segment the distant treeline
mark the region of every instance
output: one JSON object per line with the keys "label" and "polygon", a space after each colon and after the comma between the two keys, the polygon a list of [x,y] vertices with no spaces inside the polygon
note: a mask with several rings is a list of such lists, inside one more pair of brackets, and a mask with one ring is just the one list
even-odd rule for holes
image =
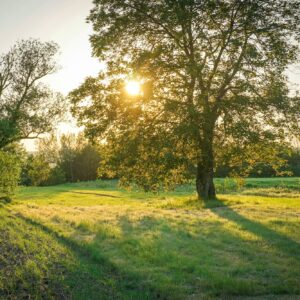
{"label": "distant treeline", "polygon": [[[281,171],[290,176],[300,177],[300,149],[292,149],[290,154],[286,153],[281,154],[281,158],[286,161],[285,165],[281,169]],[[251,169],[247,175],[247,177],[274,177],[278,176],[276,170],[269,164],[262,162],[251,167]],[[227,165],[223,165],[216,168],[215,173],[215,177],[226,177],[231,176],[233,169]]]}
{"label": "distant treeline", "polygon": [[[52,136],[42,139],[38,143],[36,152],[30,154],[23,153],[21,180],[22,185],[44,186],[53,185],[69,182],[73,182],[94,180],[99,178],[98,168],[103,160],[105,160],[105,146],[90,143],[82,134],[77,135],[64,135],[60,137]],[[295,149],[288,153],[281,154],[281,158],[285,160],[286,164],[281,169],[284,175],[296,176],[300,176],[300,149]],[[262,162],[251,167],[251,171],[246,175],[249,177],[274,177],[279,175],[272,166]],[[223,165],[216,168],[215,173],[215,177],[231,177],[237,171],[227,165]]]}

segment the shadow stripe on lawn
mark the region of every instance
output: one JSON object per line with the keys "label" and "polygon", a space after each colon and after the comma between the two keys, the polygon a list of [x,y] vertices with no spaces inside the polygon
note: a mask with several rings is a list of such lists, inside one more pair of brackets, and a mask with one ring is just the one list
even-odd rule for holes
{"label": "shadow stripe on lawn", "polygon": [[[108,261],[109,260],[98,253],[94,253],[89,249],[88,245],[81,244],[73,240],[69,239],[43,224],[36,221],[25,216],[20,213],[16,213],[15,216],[21,219],[27,223],[40,229],[55,238],[58,242],[67,247],[78,257],[84,257],[87,261],[87,263],[97,264],[100,267],[105,268],[107,272],[112,279],[116,280],[119,285],[118,295],[108,299],[143,299],[148,300],[153,299],[157,299],[168,300],[161,292],[157,291],[152,287],[148,285],[147,286],[141,281],[137,281],[135,274],[126,274],[120,271],[115,265]],[[123,296],[122,292],[127,293],[129,292],[128,297]]]}
{"label": "shadow stripe on lawn", "polygon": [[95,193],[84,192],[72,191],[67,191],[70,193],[82,194],[87,195],[91,195],[103,197],[118,198],[119,198],[119,199],[124,197],[112,195],[111,194]]}
{"label": "shadow stripe on lawn", "polygon": [[300,260],[300,244],[286,236],[271,229],[260,223],[246,218],[238,213],[233,209],[227,205],[223,202],[218,200],[213,200],[220,203],[220,207],[209,208],[213,213],[224,219],[235,223],[243,229],[263,238],[267,243],[273,246],[283,254],[288,255]]}

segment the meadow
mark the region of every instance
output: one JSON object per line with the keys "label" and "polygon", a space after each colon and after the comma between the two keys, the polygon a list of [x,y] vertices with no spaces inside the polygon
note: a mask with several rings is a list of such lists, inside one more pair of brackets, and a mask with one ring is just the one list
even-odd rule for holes
{"label": "meadow", "polygon": [[215,179],[219,192],[217,200],[205,202],[197,201],[193,186],[182,186],[172,192],[154,194],[118,189],[116,181],[101,181],[67,184],[50,187],[21,187],[12,202],[2,200],[0,210],[0,299],[254,299],[300,299],[300,178],[250,178],[241,186],[229,179]]}

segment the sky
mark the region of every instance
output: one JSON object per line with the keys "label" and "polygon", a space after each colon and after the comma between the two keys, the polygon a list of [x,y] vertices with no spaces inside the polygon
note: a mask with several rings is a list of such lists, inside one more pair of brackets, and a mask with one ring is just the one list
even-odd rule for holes
{"label": "sky", "polygon": [[[37,38],[43,41],[54,41],[60,46],[60,50],[57,56],[57,61],[60,67],[58,72],[47,77],[44,81],[54,90],[62,93],[66,95],[73,89],[77,87],[88,76],[95,76],[101,69],[101,64],[97,59],[92,57],[89,36],[92,32],[91,26],[85,22],[91,8],[93,7],[92,0],[0,0],[0,53],[4,53],[8,51],[17,40],[31,38]],[[76,132],[77,129],[73,121],[69,123],[63,123],[59,125],[59,131],[64,132]],[[28,141],[25,146],[31,150],[34,146],[34,141]]]}
{"label": "sky", "polygon": [[89,12],[93,5],[91,0],[0,0],[0,53],[6,52],[17,40],[31,38],[38,38],[43,41],[53,41],[59,44],[60,50],[57,60],[61,68],[56,74],[49,76],[47,81],[52,88],[65,94],[80,84],[86,76],[98,74],[100,65],[96,58],[91,58],[91,50],[89,42],[89,36],[92,32],[91,27],[85,20]]}
{"label": "sky", "polygon": [[[80,84],[88,76],[94,76],[100,71],[103,66],[97,59],[92,57],[89,36],[92,32],[91,26],[86,23],[86,18],[89,14],[90,9],[93,7],[92,0],[0,0],[0,53],[6,53],[17,40],[31,38],[38,38],[43,41],[53,41],[59,44],[60,50],[57,60],[60,66],[60,70],[56,73],[49,76],[45,82],[49,84],[52,89],[56,91],[61,92],[65,95]],[[299,89],[300,79],[300,64],[296,66],[291,66],[287,73],[289,77],[291,90]],[[77,131],[75,123],[64,123],[59,126],[59,130],[63,132],[71,132]],[[30,148],[34,146],[32,141],[25,144]]]}

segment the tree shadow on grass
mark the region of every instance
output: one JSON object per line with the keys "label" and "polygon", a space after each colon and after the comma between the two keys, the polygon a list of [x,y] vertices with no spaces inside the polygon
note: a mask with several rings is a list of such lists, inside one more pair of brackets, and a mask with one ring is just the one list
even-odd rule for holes
{"label": "tree shadow on grass", "polygon": [[92,195],[102,197],[115,198],[120,199],[124,197],[112,195],[111,194],[97,193],[89,192],[73,191],[68,191],[71,193],[77,194]]}
{"label": "tree shadow on grass", "polygon": [[87,244],[80,243],[65,237],[47,226],[18,213],[15,216],[26,223],[27,225],[32,226],[48,235],[61,245],[67,248],[75,259],[75,264],[71,267],[65,270],[63,275],[60,279],[64,282],[60,283],[67,289],[61,288],[59,299],[159,299],[166,299],[156,292],[151,286],[141,283],[134,274],[120,272],[120,270],[106,258],[101,255],[100,251],[96,252]]}
{"label": "tree shadow on grass", "polygon": [[283,234],[277,232],[256,221],[248,219],[237,212],[232,208],[224,203],[225,202],[214,198],[211,203],[207,202],[206,207],[210,209],[216,215],[225,220],[236,223],[240,229],[250,232],[263,239],[266,243],[275,248],[279,251],[281,255],[288,255],[300,260],[300,244],[288,237]]}
{"label": "tree shadow on grass", "polygon": [[10,197],[6,196],[0,196],[0,206],[4,206],[11,203],[12,201]]}
{"label": "tree shadow on grass", "polygon": [[[267,293],[288,294],[300,292],[295,283],[298,277],[283,264],[292,261],[286,257],[299,258],[295,248],[298,244],[287,237],[270,229],[259,223],[248,219],[242,216],[221,201],[216,200],[209,204],[209,209],[220,218],[213,220],[197,217],[191,231],[190,224],[181,219],[171,221],[159,215],[149,215],[134,219],[126,214],[119,217],[117,227],[120,231],[120,237],[112,236],[116,233],[107,231],[107,222],[96,224],[99,230],[90,233],[97,233],[90,243],[80,242],[61,235],[56,231],[38,221],[20,215],[16,215],[28,224],[42,231],[70,250],[75,257],[76,265],[65,275],[64,283],[73,282],[70,298],[83,299],[164,299],[161,295],[167,295],[167,299],[184,299],[194,294],[197,299],[205,299],[204,295],[211,295],[215,297],[238,295],[262,295]],[[245,240],[237,235],[224,225],[223,219],[236,223],[240,229],[251,232],[262,238],[264,242],[272,245],[272,249],[260,249],[260,243]],[[123,261],[123,267],[112,264],[114,254]],[[279,262],[276,256],[278,251],[283,257]],[[77,274],[85,270],[85,275]],[[256,256],[260,251],[260,257]]]}
{"label": "tree shadow on grass", "polygon": [[[259,243],[243,239],[226,228],[221,220],[207,221],[199,219],[194,225],[200,229],[197,233],[190,232],[190,225],[181,223],[174,224],[161,217],[145,216],[134,221],[126,215],[119,218],[118,225],[122,232],[122,238],[110,240],[110,249],[117,248],[126,266],[137,269],[143,274],[147,270],[147,277],[155,283],[171,299],[185,299],[192,295],[197,299],[209,299],[208,296],[217,297],[221,299],[234,295],[261,295],[273,292],[279,294],[291,294],[299,292],[296,282],[298,278],[290,280],[293,276],[293,272],[285,270],[286,266],[280,263],[290,261],[285,257],[278,261],[274,252],[269,249],[261,249]],[[100,236],[96,235],[94,242],[97,246],[105,245],[110,238],[101,232]],[[270,274],[273,278],[265,278]],[[145,280],[142,274],[140,279]],[[260,251],[259,257],[255,256]],[[108,251],[106,255],[110,255]]]}

